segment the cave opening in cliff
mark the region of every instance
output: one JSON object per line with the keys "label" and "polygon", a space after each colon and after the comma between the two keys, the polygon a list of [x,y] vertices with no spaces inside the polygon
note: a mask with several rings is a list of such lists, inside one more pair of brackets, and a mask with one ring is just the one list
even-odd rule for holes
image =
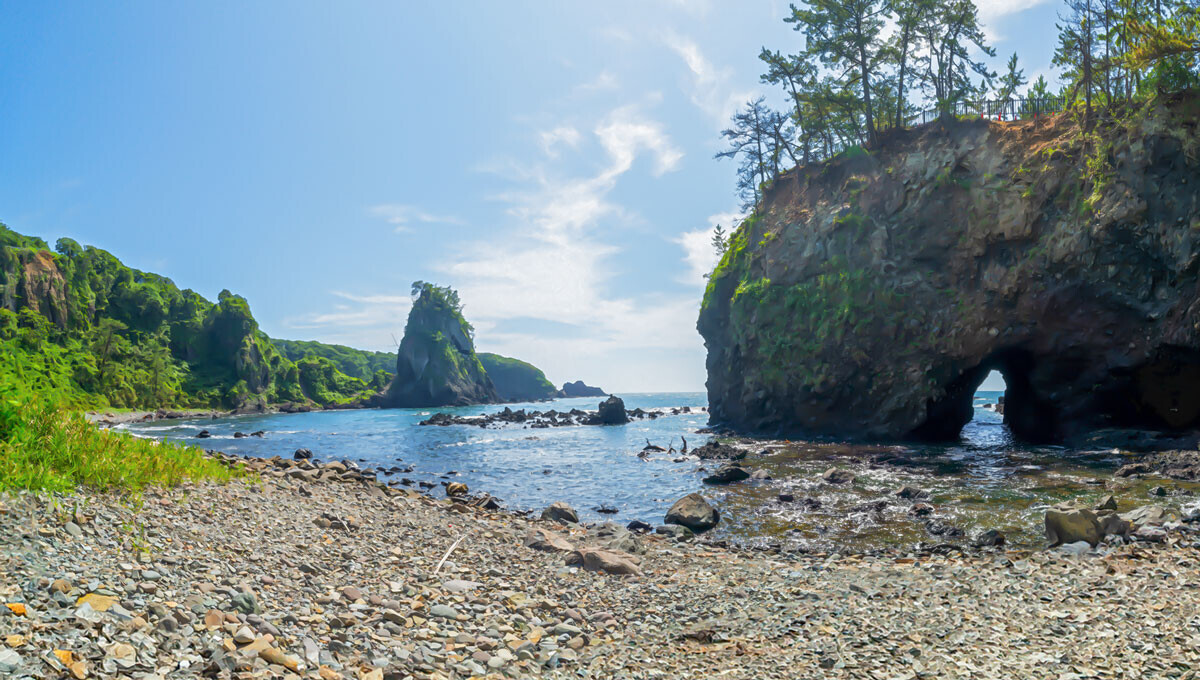
{"label": "cave opening in cliff", "polygon": [[1035,359],[1031,353],[1017,348],[995,351],[977,365],[962,372],[946,386],[944,395],[939,399],[931,400],[927,405],[925,422],[911,433],[915,438],[933,441],[958,441],[962,439],[964,427],[975,417],[976,397],[990,374],[996,373],[1003,384],[1003,403],[1002,424],[1010,430],[1013,437],[1030,442],[1047,442],[1053,440],[1055,431],[1055,409],[1038,399],[1031,382],[1031,376],[1035,366]]}

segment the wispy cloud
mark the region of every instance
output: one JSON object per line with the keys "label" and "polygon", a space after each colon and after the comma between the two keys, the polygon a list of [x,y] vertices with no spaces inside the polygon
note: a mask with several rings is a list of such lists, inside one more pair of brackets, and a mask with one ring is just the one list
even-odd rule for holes
{"label": "wispy cloud", "polygon": [[[593,173],[582,176],[559,172],[557,164],[543,161],[512,175],[519,178],[519,187],[498,197],[520,227],[492,242],[474,244],[440,267],[457,286],[473,320],[494,324],[515,319],[534,319],[576,325],[583,337],[568,343],[518,331],[486,335],[486,348],[539,360],[547,371],[562,377],[574,375],[569,367],[605,354],[605,362],[615,362],[612,353],[700,347],[693,327],[697,304],[693,296],[643,296],[613,295],[613,258],[622,248],[611,235],[615,227],[639,218],[610,197],[622,178],[643,160],[650,162],[651,175],[658,176],[677,169],[683,156],[660,123],[647,117],[635,107],[619,107],[594,124],[586,139],[604,150],[604,164]],[[552,129],[550,138],[562,137]],[[549,162],[556,154],[546,153]]]}
{"label": "wispy cloud", "polygon": [[427,224],[444,224],[460,226],[465,225],[464,221],[454,216],[433,214],[425,211],[416,206],[404,204],[379,204],[368,207],[368,213],[373,216],[381,218],[391,225],[396,233],[404,233],[412,231],[414,223]]}
{"label": "wispy cloud", "polygon": [[732,68],[720,68],[708,60],[695,41],[668,30],[663,36],[664,44],[679,55],[684,61],[691,74],[690,93],[691,101],[714,120],[719,125],[726,125],[737,108],[754,96],[754,90],[734,86],[734,72]]}
{"label": "wispy cloud", "polygon": [[572,148],[578,147],[581,137],[579,131],[571,125],[563,125],[544,131],[539,134],[539,143],[546,156],[557,157],[561,146]]}

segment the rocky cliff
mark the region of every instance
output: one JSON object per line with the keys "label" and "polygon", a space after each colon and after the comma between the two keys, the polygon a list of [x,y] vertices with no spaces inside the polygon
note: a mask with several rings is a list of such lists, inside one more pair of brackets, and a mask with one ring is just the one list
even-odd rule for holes
{"label": "rocky cliff", "polygon": [[698,325],[707,347],[708,389],[713,423],[744,429],[872,438],[953,439],[972,416],[972,394],[990,370],[1000,370],[1007,383],[1005,419],[1020,438],[1057,441],[1100,427],[1183,429],[1200,426],[1200,104],[1195,94],[1153,101],[1087,129],[1071,116],[1011,123],[948,120],[892,135],[870,151],[854,148],[830,161],[789,172],[768,189],[758,213],[738,227],[706,290]]}
{"label": "rocky cliff", "polygon": [[397,407],[420,407],[462,405],[499,402],[500,397],[474,350],[471,327],[463,316],[454,291],[429,284],[421,284],[415,287],[419,294],[410,312],[398,352],[395,378],[381,401],[383,405]]}

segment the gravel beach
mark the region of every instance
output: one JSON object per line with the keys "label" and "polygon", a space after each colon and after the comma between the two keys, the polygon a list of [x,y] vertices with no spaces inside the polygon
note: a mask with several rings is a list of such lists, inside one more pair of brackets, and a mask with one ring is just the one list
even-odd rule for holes
{"label": "gravel beach", "polygon": [[71,496],[0,495],[0,603],[0,676],[47,678],[293,677],[360,680],[493,677],[650,678],[1192,678],[1200,664],[1200,549],[1186,525],[1170,531],[1158,542],[1107,546],[1080,556],[1061,549],[916,556],[788,555],[739,551],[652,533],[638,536],[615,524],[585,527],[532,519],[486,508],[480,500],[435,500],[408,490],[387,489],[344,467],[261,460],[247,482],[183,486],[134,498],[81,491]]}

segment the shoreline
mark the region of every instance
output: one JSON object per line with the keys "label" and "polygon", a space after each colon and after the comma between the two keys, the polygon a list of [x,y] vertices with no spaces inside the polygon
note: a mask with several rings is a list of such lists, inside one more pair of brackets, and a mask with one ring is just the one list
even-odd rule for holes
{"label": "shoreline", "polygon": [[[147,491],[141,503],[84,489],[71,496],[0,494],[0,572],[6,575],[5,603],[24,604],[25,615],[0,614],[0,637],[21,636],[0,655],[18,676],[49,665],[50,650],[67,650],[89,678],[156,672],[163,678],[246,672],[247,677],[361,678],[674,677],[938,677],[970,670],[975,676],[1056,677],[1082,666],[1157,677],[1180,664],[1200,665],[1200,649],[1165,641],[1190,639],[1190,613],[1199,603],[1196,536],[1172,532],[1162,544],[1132,543],[1096,555],[994,549],[971,556],[772,555],[597,526],[567,526],[378,485],[332,468],[255,458],[263,468],[244,481]],[[596,570],[599,564],[616,565],[625,575]],[[531,535],[551,549],[530,547]],[[567,565],[576,550],[583,565]]]}

